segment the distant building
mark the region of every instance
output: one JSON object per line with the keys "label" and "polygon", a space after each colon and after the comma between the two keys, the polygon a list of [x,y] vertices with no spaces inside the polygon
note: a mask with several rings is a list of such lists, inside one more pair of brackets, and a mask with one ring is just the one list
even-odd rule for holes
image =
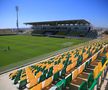
{"label": "distant building", "polygon": [[16,35],[16,31],[12,30],[14,29],[6,28],[8,29],[0,29],[0,36],[7,35]]}
{"label": "distant building", "polygon": [[32,25],[32,29],[33,29],[32,35],[38,35],[53,36],[74,36],[81,37],[96,38],[98,36],[98,32],[95,30],[93,30],[93,28],[90,22],[87,21],[83,19],[79,19],[81,20],[68,20],[56,21],[52,21],[36,22],[29,22],[24,24],[28,25]]}

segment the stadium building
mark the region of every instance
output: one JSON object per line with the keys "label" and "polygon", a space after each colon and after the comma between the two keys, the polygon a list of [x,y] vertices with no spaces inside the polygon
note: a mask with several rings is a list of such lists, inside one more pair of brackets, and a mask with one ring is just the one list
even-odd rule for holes
{"label": "stadium building", "polygon": [[96,31],[98,30],[93,30],[93,27],[91,23],[83,19],[79,19],[81,20],[68,20],[56,21],[52,21],[36,22],[29,22],[24,24],[28,25],[32,25],[32,29],[33,29],[32,35],[40,35],[49,36],[64,37],[68,36],[72,37],[74,36],[81,37],[96,38],[102,34],[103,33]]}

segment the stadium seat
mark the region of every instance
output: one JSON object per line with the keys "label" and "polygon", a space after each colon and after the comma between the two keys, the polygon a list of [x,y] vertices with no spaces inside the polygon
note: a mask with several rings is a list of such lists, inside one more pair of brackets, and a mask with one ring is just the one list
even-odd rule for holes
{"label": "stadium seat", "polygon": [[85,67],[85,64],[82,64],[82,65],[78,67],[78,74],[82,73]]}
{"label": "stadium seat", "polygon": [[38,84],[30,89],[31,90],[42,90],[42,82]]}
{"label": "stadium seat", "polygon": [[28,79],[27,80],[28,84],[27,85],[26,84],[27,88],[31,88],[32,87],[38,83],[38,78],[35,78],[35,77],[29,67],[28,67],[24,70],[26,70],[26,72]]}
{"label": "stadium seat", "polygon": [[92,58],[92,63],[95,59],[96,61],[97,55],[97,54],[95,54]]}
{"label": "stadium seat", "polygon": [[85,81],[83,81],[78,89],[79,90],[87,90],[88,89],[87,84],[87,82]]}
{"label": "stadium seat", "polygon": [[90,90],[97,90],[97,81],[95,80],[92,85],[89,89]]}
{"label": "stadium seat", "polygon": [[43,81],[42,83],[42,87],[43,89],[48,86],[52,83],[53,79],[54,78],[50,77],[49,78]]}
{"label": "stadium seat", "polygon": [[22,70],[23,69],[19,70],[15,78],[14,83],[15,84],[17,84],[20,79],[21,74]]}
{"label": "stadium seat", "polygon": [[57,72],[53,75],[53,80],[55,81],[59,79],[59,71]]}
{"label": "stadium seat", "polygon": [[69,85],[72,80],[72,74],[69,74],[69,75],[65,77],[66,83],[66,85]]}
{"label": "stadium seat", "polygon": [[61,89],[65,88],[66,81],[67,80],[63,79],[56,84],[57,90],[63,90]]}
{"label": "stadium seat", "polygon": [[27,79],[23,79],[25,80],[20,81],[19,85],[19,89],[22,90],[20,89],[25,89],[27,84]]}

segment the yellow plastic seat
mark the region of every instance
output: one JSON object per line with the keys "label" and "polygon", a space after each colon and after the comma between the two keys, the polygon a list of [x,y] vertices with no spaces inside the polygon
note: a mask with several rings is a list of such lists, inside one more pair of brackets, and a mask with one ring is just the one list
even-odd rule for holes
{"label": "yellow plastic seat", "polygon": [[40,70],[36,75],[35,77],[38,78],[42,75],[42,72]]}
{"label": "yellow plastic seat", "polygon": [[42,88],[44,88],[48,86],[52,83],[53,80],[52,77],[49,77],[49,78],[43,81],[42,84]]}
{"label": "yellow plastic seat", "polygon": [[42,82],[38,84],[30,89],[31,90],[42,90]]}
{"label": "yellow plastic seat", "polygon": [[37,84],[38,82],[38,78],[35,78],[35,77],[32,72],[30,68],[31,67],[28,67],[24,70],[26,70],[27,80],[28,82],[27,87],[30,88]]}
{"label": "yellow plastic seat", "polygon": [[102,63],[100,61],[98,64],[98,72],[100,72],[102,68]]}
{"label": "yellow plastic seat", "polygon": [[58,73],[58,65],[54,65],[53,69],[53,73],[54,75],[57,71]]}
{"label": "yellow plastic seat", "polygon": [[17,74],[17,70],[14,70],[16,71],[12,71],[14,72],[10,74],[9,77],[10,78],[11,78],[15,75]]}
{"label": "yellow plastic seat", "polygon": [[67,72],[71,70],[72,68],[71,69],[71,64],[67,66],[66,71]]}
{"label": "yellow plastic seat", "polygon": [[97,56],[97,54],[96,54],[92,57],[92,61],[96,60]]}
{"label": "yellow plastic seat", "polygon": [[106,58],[108,59],[108,51],[106,54]]}
{"label": "yellow plastic seat", "polygon": [[82,73],[85,67],[85,64],[82,64],[82,65],[78,67],[78,74]]}
{"label": "yellow plastic seat", "polygon": [[63,68],[63,64],[61,63],[59,64],[58,65],[58,71],[62,70]]}
{"label": "yellow plastic seat", "polygon": [[72,73],[72,80],[74,80],[78,75],[78,69],[75,69]]}
{"label": "yellow plastic seat", "polygon": [[77,65],[77,61],[74,61],[71,65],[71,69],[75,67]]}
{"label": "yellow plastic seat", "polygon": [[94,80],[96,78],[99,72],[98,71],[98,66],[96,66],[93,71],[94,76]]}

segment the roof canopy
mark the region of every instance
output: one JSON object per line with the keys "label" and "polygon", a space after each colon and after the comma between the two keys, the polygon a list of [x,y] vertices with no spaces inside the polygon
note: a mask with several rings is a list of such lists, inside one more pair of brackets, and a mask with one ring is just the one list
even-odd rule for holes
{"label": "roof canopy", "polygon": [[54,21],[50,21],[36,22],[28,22],[23,24],[25,24],[28,25],[26,24],[33,25],[51,25],[64,24],[89,24],[91,23],[83,19],[78,19],[80,20],[66,20]]}

